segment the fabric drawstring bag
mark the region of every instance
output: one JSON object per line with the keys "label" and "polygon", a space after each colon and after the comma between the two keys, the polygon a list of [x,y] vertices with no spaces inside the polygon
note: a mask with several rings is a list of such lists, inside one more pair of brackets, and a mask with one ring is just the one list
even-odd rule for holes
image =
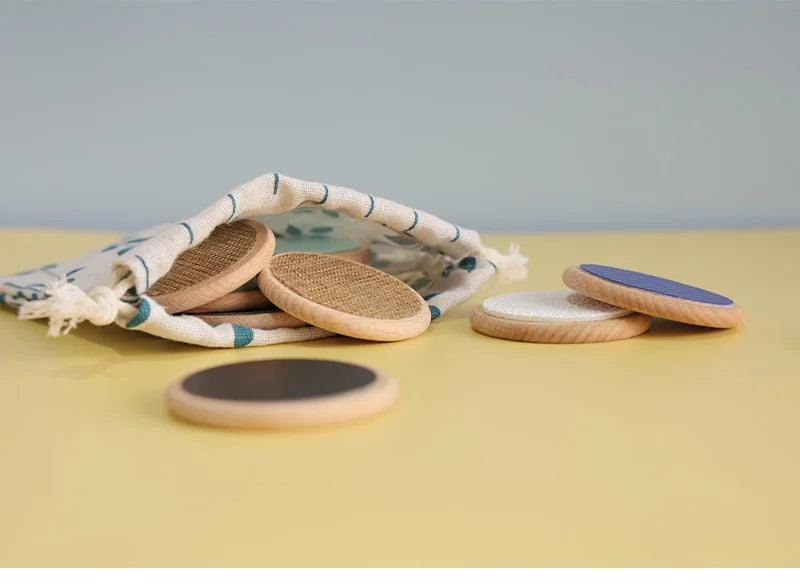
{"label": "fabric drawstring bag", "polygon": [[65,261],[0,278],[0,302],[18,307],[21,319],[49,319],[48,336],[64,335],[85,319],[98,326],[111,324],[186,343],[210,347],[238,347],[310,340],[330,336],[330,332],[312,326],[263,330],[232,324],[210,325],[191,315],[170,315],[145,291],[169,270],[179,253],[202,242],[217,225],[247,218],[261,221],[277,234],[288,237],[328,237],[353,240],[371,249],[373,266],[394,275],[416,289],[428,303],[433,320],[468,298],[495,273],[508,280],[525,278],[527,260],[513,244],[506,256],[482,245],[478,233],[444,221],[428,213],[347,188],[303,181],[276,173],[264,175],[240,185],[196,215],[185,220],[141,231],[73,260]]}

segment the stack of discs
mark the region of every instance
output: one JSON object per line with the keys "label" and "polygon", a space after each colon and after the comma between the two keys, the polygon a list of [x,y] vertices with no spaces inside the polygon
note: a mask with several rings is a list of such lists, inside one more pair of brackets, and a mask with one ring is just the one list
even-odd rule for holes
{"label": "stack of discs", "polygon": [[181,253],[176,259],[169,271],[148,290],[147,294],[162,305],[170,314],[189,313],[210,324],[231,323],[258,328],[296,327],[306,324],[287,315],[274,307],[258,289],[248,288],[247,283],[255,277],[267,263],[275,248],[275,237],[266,225],[250,220],[242,220],[216,227],[209,237],[196,246]]}
{"label": "stack of discs", "polygon": [[[259,329],[290,328],[313,325],[335,333],[371,340],[390,341],[405,339],[419,335],[428,327],[431,318],[428,306],[419,294],[403,282],[382,271],[362,263],[369,260],[369,249],[360,247],[357,242],[336,240],[325,237],[280,239],[280,249],[289,252],[276,254],[276,240],[270,229],[258,222],[243,220],[217,227],[203,242],[179,255],[168,272],[146,292],[170,313],[188,313],[210,324],[232,323]],[[308,248],[333,254],[309,253]]]}
{"label": "stack of discs", "polygon": [[577,343],[611,341],[628,338],[644,333],[649,329],[652,316],[706,327],[729,328],[740,325],[743,317],[741,308],[728,298],[700,288],[648,274],[601,265],[585,264],[568,268],[563,275],[563,281],[572,291],[519,292],[488,299],[473,311],[470,320],[474,330],[490,336],[518,341],[552,343]]}

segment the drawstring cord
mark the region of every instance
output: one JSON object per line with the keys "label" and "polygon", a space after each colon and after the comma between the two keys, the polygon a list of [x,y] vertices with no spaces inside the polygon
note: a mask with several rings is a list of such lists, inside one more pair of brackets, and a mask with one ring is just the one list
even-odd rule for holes
{"label": "drawstring cord", "polygon": [[25,320],[49,318],[48,336],[55,337],[67,334],[81,322],[87,320],[96,326],[105,326],[115,321],[121,310],[126,309],[131,306],[120,299],[135,282],[132,275],[121,281],[113,287],[97,286],[86,292],[76,285],[61,278],[48,284],[44,291],[45,299],[28,301],[19,308],[19,318]]}

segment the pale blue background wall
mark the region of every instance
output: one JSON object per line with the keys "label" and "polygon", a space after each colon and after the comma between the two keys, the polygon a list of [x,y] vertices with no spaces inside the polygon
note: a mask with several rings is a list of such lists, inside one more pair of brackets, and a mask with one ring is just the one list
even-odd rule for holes
{"label": "pale blue background wall", "polygon": [[171,4],[65,7],[3,3],[0,12],[0,154],[2,177],[0,224],[131,229],[186,216],[250,177],[272,171],[351,187],[404,202],[481,230],[544,230],[593,228],[745,226],[800,224],[800,3],[766,4],[446,4],[197,5]]}

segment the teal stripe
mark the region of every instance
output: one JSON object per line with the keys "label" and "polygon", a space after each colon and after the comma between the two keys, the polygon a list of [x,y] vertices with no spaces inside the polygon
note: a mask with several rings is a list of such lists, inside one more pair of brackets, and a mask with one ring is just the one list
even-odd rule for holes
{"label": "teal stripe", "polygon": [[142,264],[145,270],[146,274],[146,283],[145,292],[149,287],[149,269],[146,263],[142,257],[138,255],[134,255]]}
{"label": "teal stripe", "polygon": [[495,263],[492,262],[487,260],[489,264],[493,267],[496,272],[498,269]]}
{"label": "teal stripe", "polygon": [[327,201],[329,194],[329,189],[327,185],[323,185],[324,187],[324,195],[323,199],[317,204],[323,204]]}
{"label": "teal stripe", "polygon": [[232,325],[234,336],[234,348],[240,348],[246,346],[254,339],[254,331],[249,327],[233,324]]}
{"label": "teal stripe", "polygon": [[130,329],[138,326],[145,322],[149,318],[151,311],[151,307],[147,299],[142,298],[136,315],[132,319],[126,323],[125,327]]}
{"label": "teal stripe", "polygon": [[276,195],[278,191],[279,181],[279,176],[276,172],[274,175],[274,180],[273,195]]}
{"label": "teal stripe", "polygon": [[414,220],[411,226],[407,229],[404,232],[408,234],[411,230],[415,228],[417,224],[419,219],[419,215],[417,211],[415,209],[414,212]]}
{"label": "teal stripe", "polygon": [[237,204],[235,198],[232,194],[228,194],[228,198],[231,200],[232,204],[232,211],[226,222],[230,222],[233,218],[236,213],[237,209]]}
{"label": "teal stripe", "polygon": [[189,234],[190,240],[189,244],[191,245],[193,243],[194,237],[193,232],[190,226],[185,222],[181,222],[180,225],[184,227],[185,227]]}
{"label": "teal stripe", "polygon": [[369,194],[368,196],[370,200],[370,207],[368,211],[365,215],[364,218],[365,218],[369,217],[372,213],[374,209],[375,202],[373,197]]}
{"label": "teal stripe", "polygon": [[441,316],[441,312],[439,308],[438,307],[433,305],[429,305],[429,309],[431,314],[431,320],[435,320]]}
{"label": "teal stripe", "polygon": [[458,240],[460,238],[461,234],[460,228],[458,226],[454,225],[453,226],[456,230],[456,236],[449,242],[454,242]]}

